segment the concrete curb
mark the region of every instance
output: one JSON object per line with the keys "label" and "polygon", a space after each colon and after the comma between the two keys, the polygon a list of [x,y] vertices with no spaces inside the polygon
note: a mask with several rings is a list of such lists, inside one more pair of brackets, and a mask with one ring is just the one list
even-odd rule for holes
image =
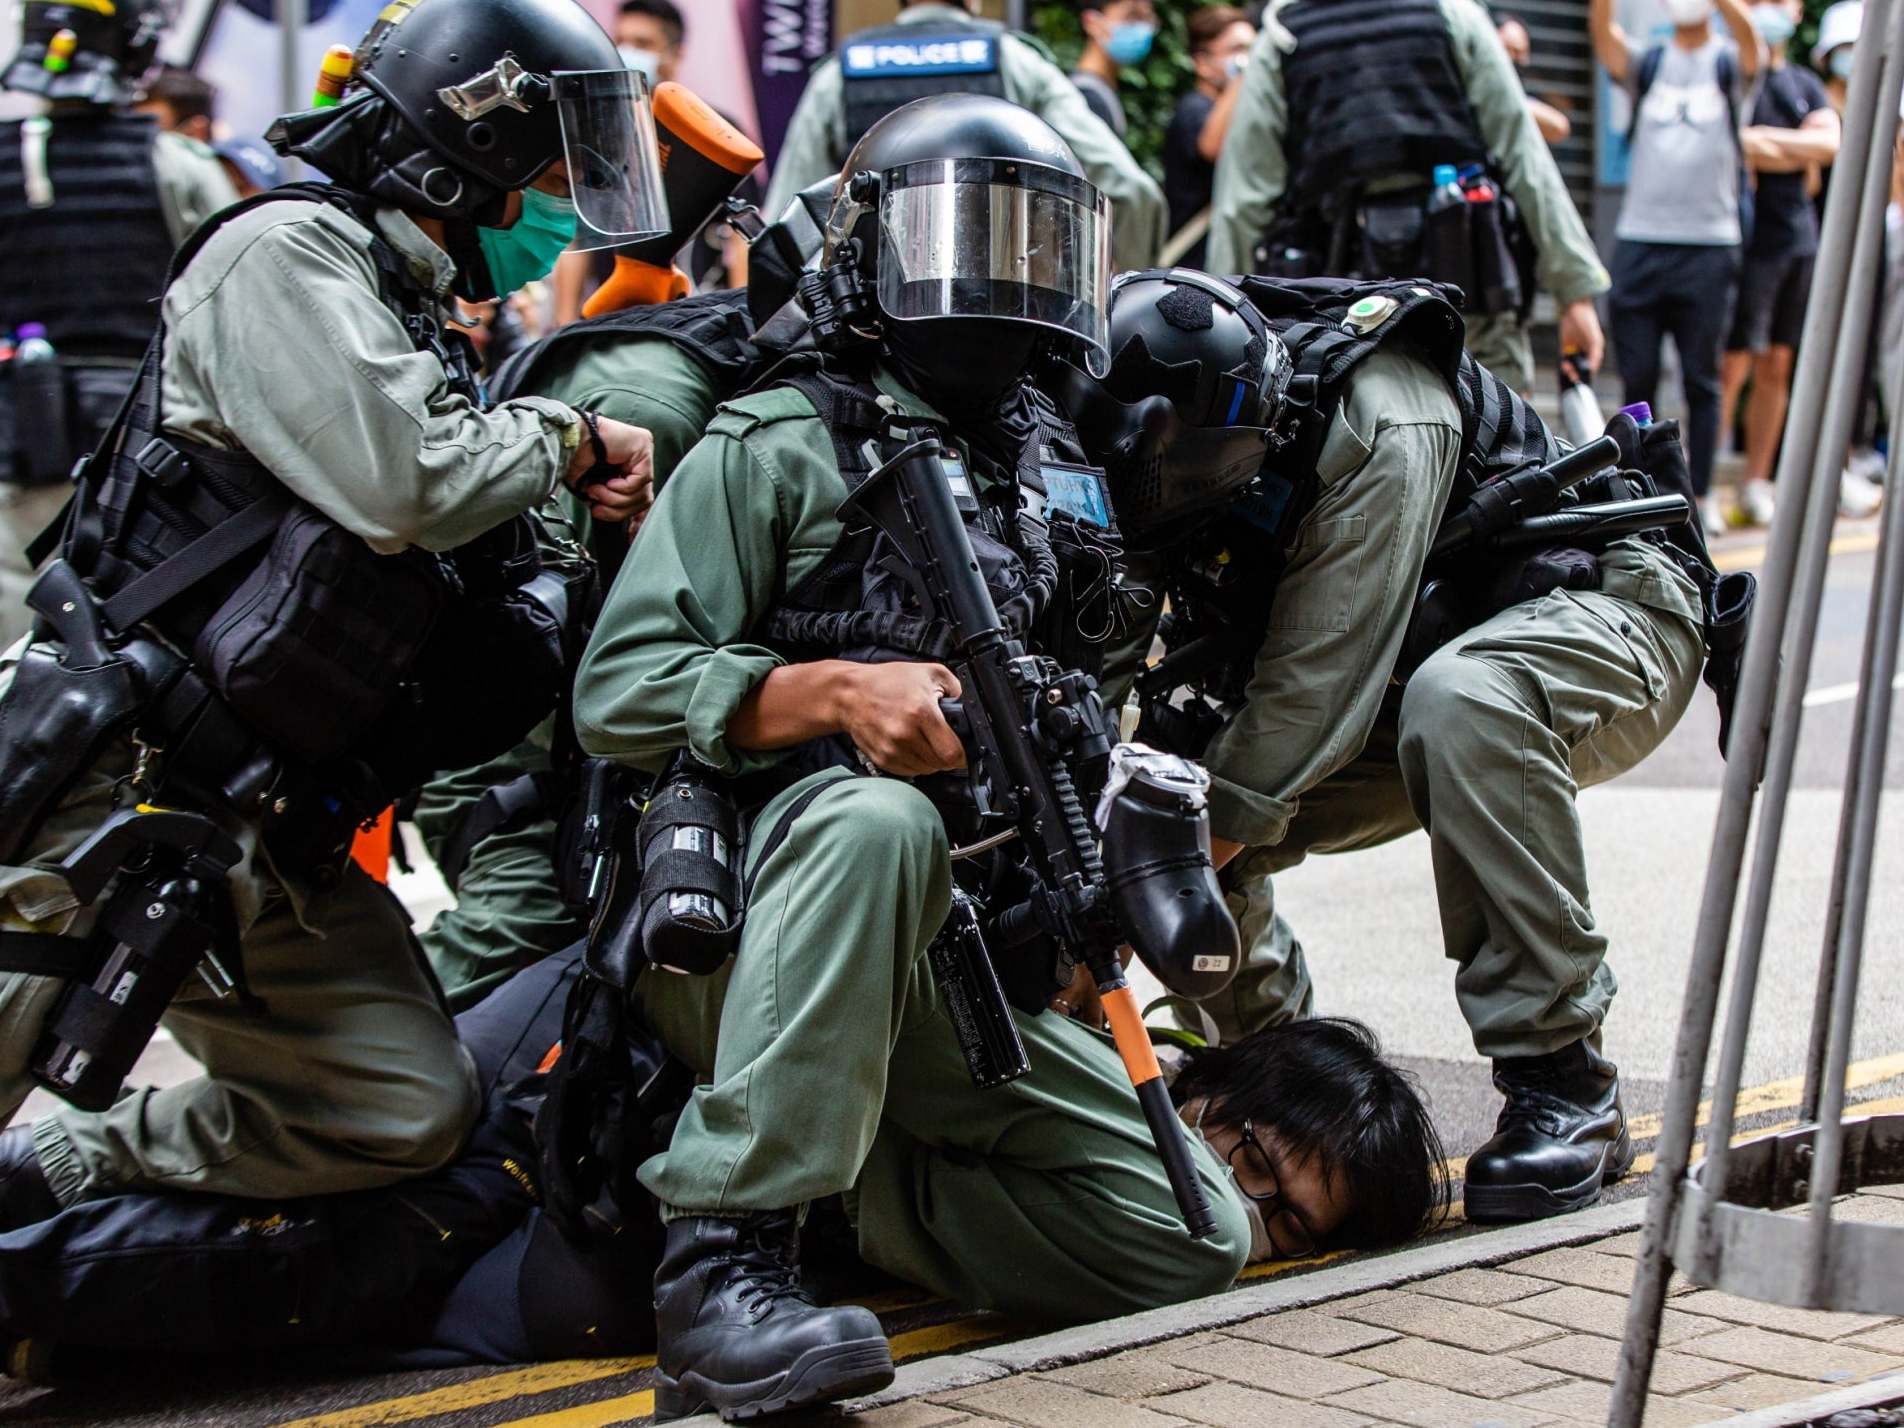
{"label": "concrete curb", "polygon": [[[959,1389],[1029,1371],[1053,1369],[1244,1321],[1273,1311],[1301,1307],[1401,1285],[1466,1268],[1487,1267],[1540,1252],[1599,1240],[1638,1228],[1645,1217],[1646,1198],[1639,1198],[1574,1214],[1447,1239],[1294,1277],[1034,1337],[901,1365],[892,1384],[880,1393],[839,1405],[842,1410],[863,1412],[909,1399]],[[712,1413],[676,1420],[681,1428],[710,1428],[721,1420]]]}
{"label": "concrete curb", "polygon": [[1881,1405],[1904,1397],[1904,1375],[1891,1375],[1801,1401],[1713,1421],[1714,1428],[1721,1422],[1728,1428],[1791,1428],[1840,1412]]}

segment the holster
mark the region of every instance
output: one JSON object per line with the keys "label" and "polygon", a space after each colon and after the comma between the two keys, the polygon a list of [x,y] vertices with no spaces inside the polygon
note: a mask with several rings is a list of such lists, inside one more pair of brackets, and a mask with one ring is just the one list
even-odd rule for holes
{"label": "holster", "polygon": [[[151,675],[108,640],[91,597],[75,571],[62,560],[55,560],[34,584],[26,600],[39,617],[41,638],[28,646],[4,696],[0,696],[0,863],[15,860],[37,830],[48,811],[112,737],[129,727],[152,696]],[[60,642],[55,646],[42,641],[48,636]]]}

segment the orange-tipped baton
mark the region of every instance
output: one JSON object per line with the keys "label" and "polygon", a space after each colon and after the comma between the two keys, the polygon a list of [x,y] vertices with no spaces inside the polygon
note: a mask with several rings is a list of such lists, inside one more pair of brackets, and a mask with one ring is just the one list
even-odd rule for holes
{"label": "orange-tipped baton", "polygon": [[672,227],[665,235],[617,248],[614,272],[584,305],[584,316],[593,317],[630,307],[661,304],[689,294],[689,277],[673,265],[674,255],[720,213],[727,197],[764,158],[762,150],[686,87],[669,80],[656,87],[653,105],[662,172]]}

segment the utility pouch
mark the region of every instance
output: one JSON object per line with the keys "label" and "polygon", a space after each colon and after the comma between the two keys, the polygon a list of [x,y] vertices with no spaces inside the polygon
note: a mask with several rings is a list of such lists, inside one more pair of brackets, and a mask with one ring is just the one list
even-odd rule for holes
{"label": "utility pouch", "polygon": [[1410,194],[1363,200],[1356,208],[1361,250],[1355,271],[1372,276],[1406,275],[1419,273],[1423,270],[1425,211],[1420,194]]}
{"label": "utility pouch", "polygon": [[312,761],[334,756],[357,744],[386,707],[411,670],[443,606],[446,588],[436,558],[418,550],[381,557],[358,537],[309,507],[295,506],[281,520],[262,559],[219,606],[193,643],[193,663],[246,722],[282,753]]}
{"label": "utility pouch", "polygon": [[683,751],[659,780],[641,817],[637,838],[641,853],[640,922],[642,947],[648,962],[664,970],[700,975],[716,972],[737,949],[743,916],[739,860],[738,818],[722,778],[693,756]]}
{"label": "utility pouch", "polygon": [[1511,238],[1507,199],[1491,185],[1486,196],[1471,195],[1465,206],[1469,225],[1473,270],[1473,284],[1469,291],[1471,312],[1490,316],[1519,311],[1522,306],[1522,281]]}
{"label": "utility pouch", "polygon": [[16,358],[0,367],[0,400],[5,410],[0,416],[0,455],[10,454],[11,481],[28,486],[51,485],[68,479],[77,456],[71,375],[61,359],[56,357],[24,364]]}

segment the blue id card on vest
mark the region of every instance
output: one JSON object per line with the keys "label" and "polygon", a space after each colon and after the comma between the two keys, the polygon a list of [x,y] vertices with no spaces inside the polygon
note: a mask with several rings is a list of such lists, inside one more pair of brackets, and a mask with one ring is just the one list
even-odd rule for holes
{"label": "blue id card on vest", "polygon": [[881,78],[993,73],[998,69],[997,43],[993,36],[964,34],[938,35],[850,42],[841,51],[841,73],[848,78]]}
{"label": "blue id card on vest", "polygon": [[1080,522],[1102,529],[1109,529],[1112,523],[1109,502],[1101,472],[1095,468],[1045,462],[1040,467],[1046,490],[1046,509],[1065,512]]}

